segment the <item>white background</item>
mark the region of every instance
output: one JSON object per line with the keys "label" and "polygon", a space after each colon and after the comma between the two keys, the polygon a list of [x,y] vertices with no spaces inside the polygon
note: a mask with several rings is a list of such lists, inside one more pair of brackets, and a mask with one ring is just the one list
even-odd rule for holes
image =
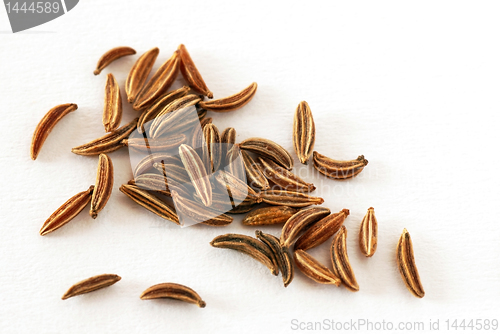
{"label": "white background", "polygon": [[[500,245],[498,127],[500,119],[500,63],[498,3],[494,2],[345,2],[117,1],[81,1],[72,11],[53,21],[23,33],[11,34],[5,10],[0,9],[0,57],[1,165],[2,185],[0,249],[0,321],[3,333],[33,333],[147,332],[151,333],[292,332],[292,319],[302,322],[330,319],[343,322],[361,318],[374,322],[405,322],[439,320],[443,330],[447,319],[499,318]],[[317,284],[298,272],[288,289],[262,265],[241,253],[209,247],[212,237],[231,232],[253,235],[255,228],[241,226],[241,217],[225,228],[198,226],[181,229],[136,206],[117,189],[132,177],[126,149],[111,154],[116,171],[113,196],[95,221],[85,211],[63,228],[43,238],[37,233],[47,217],[67,199],[94,183],[97,158],[73,155],[69,149],[104,134],[101,119],[105,73],[113,72],[122,86],[137,55],[115,62],[98,77],[91,74],[100,55],[112,47],[129,44],[140,54],[157,45],[161,50],[156,67],[169,57],[179,44],[184,42],[216,99],[235,93],[254,81],[260,85],[254,100],[242,109],[226,114],[210,114],[218,128],[236,127],[239,141],[252,136],[269,137],[293,152],[291,133],[294,109],[302,99],[310,103],[317,126],[316,150],[337,159],[352,159],[363,153],[370,163],[359,177],[345,183],[312,176],[312,167],[302,167],[296,158],[296,171],[318,187],[316,193],[333,212],[348,207],[348,253],[360,286],[359,292]],[[410,295],[403,283],[395,264],[395,246],[405,226],[412,236],[416,260],[427,296],[421,300]],[[208,304],[205,309],[175,301],[140,301],[139,294],[150,285],[162,282],[177,282],[194,288]],[[53,105],[70,102],[79,104],[79,109],[62,120],[48,138],[36,162],[29,159],[29,147],[36,124]],[[358,250],[357,235],[362,216],[373,205],[379,224],[379,246],[374,258],[365,259]],[[64,301],[59,298],[75,282],[100,273],[117,273],[123,280],[110,288]],[[310,253],[329,266],[329,241]],[[127,103],[123,122],[137,116]],[[263,228],[279,236],[280,226]]]}

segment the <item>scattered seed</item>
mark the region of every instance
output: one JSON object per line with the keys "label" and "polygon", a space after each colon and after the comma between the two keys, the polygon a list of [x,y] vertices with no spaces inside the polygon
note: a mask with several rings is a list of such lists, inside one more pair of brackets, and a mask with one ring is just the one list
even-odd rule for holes
{"label": "scattered seed", "polygon": [[254,82],[249,86],[243,90],[235,94],[225,98],[215,100],[207,101],[202,101],[198,103],[200,107],[211,111],[218,112],[227,112],[235,110],[240,108],[247,104],[251,100],[255,94],[257,89],[257,83]]}
{"label": "scattered seed", "polygon": [[119,47],[117,47],[110,50],[103,54],[97,63],[96,69],[94,71],[94,75],[96,75],[100,74],[102,70],[106,67],[112,62],[122,57],[136,54],[135,50],[129,47],[123,46]]}
{"label": "scattered seed", "polygon": [[99,158],[95,188],[92,194],[91,204],[90,209],[90,214],[93,219],[97,218],[97,214],[103,209],[109,199],[111,195],[113,184],[114,177],[113,166],[111,159],[105,154],[100,154]]}
{"label": "scattered seed", "polygon": [[335,274],[309,254],[303,250],[299,249],[294,251],[294,256],[295,262],[302,273],[316,282],[323,284],[332,284],[338,286],[340,285],[341,281]]}
{"label": "scattered seed", "polygon": [[289,170],[293,167],[293,160],[290,154],[283,147],[272,141],[267,139],[261,138],[250,138],[245,140],[239,144],[241,149],[253,152],[261,156],[268,158],[272,160],[281,166]]}
{"label": "scattered seed", "polygon": [[138,95],[142,89],[153,66],[159,53],[159,49],[155,47],[142,55],[136,62],[129,73],[125,85],[125,89],[129,103],[133,103]]}
{"label": "scattered seed", "polygon": [[360,173],[368,163],[368,162],[363,155],[359,156],[356,160],[342,161],[334,160],[318,153],[319,152],[314,151],[313,156],[313,162],[314,168],[324,175],[330,178],[335,179],[349,179],[354,177]]}
{"label": "scattered seed", "polygon": [[143,292],[140,297],[142,300],[146,300],[162,298],[169,298],[179,300],[184,302],[191,303],[198,305],[200,308],[204,308],[206,304],[196,292],[190,288],[183,285],[178,284],[174,283],[162,283],[150,287]]}
{"label": "scattered seed", "polygon": [[280,239],[281,244],[285,247],[290,247],[295,240],[300,234],[317,221],[325,217],[330,214],[330,210],[328,208],[320,207],[313,207],[315,208],[310,208],[299,211],[289,218],[283,227]]}
{"label": "scattered seed", "polygon": [[350,264],[347,252],[346,242],[347,232],[345,226],[342,226],[340,230],[334,238],[332,242],[331,249],[331,255],[333,266],[333,271],[335,275],[339,277],[342,281],[346,288],[352,291],[359,291],[359,286],[356,280],[354,273]]}
{"label": "scattered seed", "polygon": [[191,57],[186,48],[183,44],[179,44],[178,50],[180,53],[181,62],[180,69],[182,74],[184,78],[189,84],[192,89],[208,97],[209,98],[213,98],[213,93],[209,90],[204,81],[201,75],[195,65]]}
{"label": "scattered seed", "polygon": [[295,151],[299,159],[302,164],[307,164],[313,150],[315,141],[315,125],[310,107],[306,101],[301,101],[298,106],[295,113],[293,127],[293,139]]}
{"label": "scattered seed", "polygon": [[377,246],[377,236],[378,224],[374,214],[374,208],[370,207],[367,213],[363,219],[361,223],[359,235],[359,245],[362,253],[367,257],[373,256],[376,250]]}
{"label": "scattered seed", "polygon": [[119,85],[112,73],[108,73],[107,78],[105,89],[105,91],[103,117],[102,121],[106,132],[110,132],[116,130],[120,124],[122,116],[122,102]]}
{"label": "scattered seed", "polygon": [[84,294],[107,287],[112,285],[121,280],[120,276],[113,274],[104,274],[100,275],[94,276],[79,282],[70,287],[66,293],[62,297],[62,301],[67,299],[75,296]]}
{"label": "scattered seed", "polygon": [[403,280],[409,291],[415,296],[419,298],[424,298],[425,294],[415,262],[412,241],[409,232],[405,229],[404,229],[397,246],[397,262],[400,273]]}

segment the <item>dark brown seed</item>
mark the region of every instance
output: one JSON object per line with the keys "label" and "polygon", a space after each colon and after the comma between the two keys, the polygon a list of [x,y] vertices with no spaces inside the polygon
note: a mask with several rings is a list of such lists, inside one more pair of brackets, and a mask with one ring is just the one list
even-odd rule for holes
{"label": "dark brown seed", "polygon": [[260,166],[253,159],[250,154],[243,150],[241,150],[241,154],[243,161],[246,174],[249,185],[255,188],[259,188],[261,190],[266,190],[270,188],[269,183],[267,179],[263,173]]}
{"label": "dark brown seed", "polygon": [[285,190],[293,191],[298,192],[312,192],[317,188],[312,184],[306,182],[300,178],[296,175],[272,161],[272,160],[260,157],[259,158],[259,162],[263,173],[267,179],[277,185],[281,188]]}
{"label": "dark brown seed", "polygon": [[348,258],[347,251],[346,243],[347,233],[345,226],[342,226],[340,230],[334,238],[332,242],[331,248],[331,252],[333,267],[333,271],[337,277],[341,279],[346,288],[352,291],[359,291],[359,286],[357,282],[353,271]]}
{"label": "dark brown seed", "polygon": [[257,238],[261,241],[267,245],[272,252],[274,256],[280,272],[281,272],[284,285],[286,287],[290,284],[293,279],[294,275],[294,270],[292,261],[287,249],[281,246],[279,239],[272,235],[264,233],[261,231],[256,231],[255,233]]}
{"label": "dark brown seed", "polygon": [[293,160],[289,152],[285,150],[282,146],[270,140],[262,138],[250,138],[245,140],[239,144],[241,149],[253,152],[261,156],[268,158],[272,160],[281,166],[289,170],[293,167]]}
{"label": "dark brown seed", "polygon": [[290,247],[297,237],[304,231],[317,221],[325,217],[330,214],[330,210],[328,208],[320,207],[313,207],[315,208],[310,208],[299,211],[295,214],[289,218],[283,227],[280,239],[281,244],[285,247]]}
{"label": "dark brown seed", "polygon": [[397,264],[402,278],[409,291],[415,296],[419,298],[424,298],[425,294],[415,262],[412,242],[408,231],[404,229],[397,246]]}
{"label": "dark brown seed", "polygon": [[330,178],[335,179],[343,180],[352,178],[358,175],[364,168],[368,163],[368,162],[363,155],[354,160],[344,161],[335,160],[327,157],[318,153],[319,152],[313,151],[313,162],[314,168],[324,175]]}

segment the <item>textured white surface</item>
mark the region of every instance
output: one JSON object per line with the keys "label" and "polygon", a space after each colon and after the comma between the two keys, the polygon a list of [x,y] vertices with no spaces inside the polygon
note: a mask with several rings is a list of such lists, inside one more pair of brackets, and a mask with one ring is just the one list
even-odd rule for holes
{"label": "textured white surface", "polygon": [[[82,1],[65,16],[24,33],[10,34],[6,13],[0,9],[0,106],[2,121],[0,166],[3,178],[2,229],[0,236],[0,321],[3,333],[169,332],[216,333],[293,332],[292,319],[307,321],[366,319],[375,322],[423,321],[428,330],[429,319],[440,319],[443,330],[446,319],[498,318],[500,268],[498,261],[500,230],[497,212],[500,183],[498,173],[500,62],[498,3],[420,2],[410,6],[397,2],[324,2],[148,1],[113,1]],[[268,137],[292,151],[291,130],[294,109],[300,100],[309,101],[317,126],[317,151],[339,159],[351,159],[363,153],[370,163],[359,178],[342,183],[300,173],[314,183],[332,211],[348,208],[352,211],[347,220],[349,255],[361,289],[358,293],[314,283],[299,273],[288,289],[261,264],[237,252],[212,248],[208,242],[218,234],[232,232],[253,235],[255,229],[241,226],[239,218],[227,228],[199,226],[180,229],[131,203],[117,188],[132,177],[126,149],[111,154],[115,167],[115,186],[110,202],[95,221],[84,212],[59,231],[42,238],[37,233],[43,222],[63,201],[94,183],[97,158],[73,155],[69,149],[103,134],[101,118],[105,73],[113,71],[122,86],[136,55],[114,63],[99,76],[91,74],[99,56],[111,47],[128,44],[141,53],[154,46],[160,47],[159,62],[167,59],[179,43],[185,43],[215,97],[230,95],[255,81],[260,85],[253,101],[242,109],[228,114],[211,114],[217,127],[235,126],[240,140],[253,136]],[[421,301],[407,292],[395,265],[395,245],[404,226],[410,231],[426,296]],[[206,308],[170,301],[142,301],[137,297],[149,285],[172,281],[195,288],[208,304]],[[36,162],[29,159],[29,146],[36,123],[55,104],[76,102],[80,109],[61,120],[46,142]],[[374,206],[379,225],[379,247],[374,257],[366,260],[357,249],[358,226],[368,207]],[[65,301],[59,299],[68,287],[79,280],[101,273],[118,273],[123,279],[113,287]],[[310,252],[329,265],[328,243]],[[127,104],[123,122],[136,116]],[[279,235],[279,227],[267,227],[264,231]]]}

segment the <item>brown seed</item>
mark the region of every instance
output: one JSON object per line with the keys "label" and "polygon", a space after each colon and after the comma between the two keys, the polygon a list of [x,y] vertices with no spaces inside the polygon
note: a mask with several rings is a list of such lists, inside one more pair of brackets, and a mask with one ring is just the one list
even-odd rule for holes
{"label": "brown seed", "polygon": [[272,141],[267,139],[261,138],[249,138],[240,143],[240,148],[244,150],[250,151],[255,153],[258,155],[268,158],[272,160],[281,166],[289,170],[293,167],[293,160],[290,154],[283,147]]}
{"label": "brown seed", "polygon": [[183,143],[179,148],[179,154],[183,163],[184,167],[188,174],[190,178],[191,182],[202,201],[205,206],[211,206],[212,190],[210,181],[207,175],[205,167],[202,161],[194,149],[189,146]]}
{"label": "brown seed", "polygon": [[295,249],[299,249],[306,250],[313,248],[321,244],[327,240],[338,231],[344,222],[345,218],[349,215],[349,210],[344,209],[338,213],[331,214],[323,218],[315,223],[308,229],[305,232],[296,242],[294,246]]}
{"label": "brown seed", "polygon": [[133,108],[136,110],[143,110],[152,104],[162,95],[166,93],[175,80],[179,72],[180,62],[179,52],[175,51],[173,55],[159,68],[150,80],[139,93],[133,104]]}
{"label": "brown seed", "polygon": [[270,188],[269,183],[267,179],[263,173],[260,166],[253,159],[250,154],[243,150],[241,150],[241,155],[243,159],[244,166],[248,182],[252,187],[257,188],[261,190],[266,190]]}
{"label": "brown seed", "polygon": [[332,242],[331,249],[331,255],[333,266],[333,271],[335,275],[339,277],[342,281],[346,288],[352,291],[359,291],[359,286],[357,282],[353,271],[350,264],[347,252],[346,242],[347,232],[345,226],[342,226],[340,230],[334,238]]}
{"label": "brown seed", "polygon": [[102,121],[106,132],[110,132],[116,130],[120,124],[122,116],[122,102],[119,85],[112,73],[108,73],[107,78],[105,89],[105,91],[103,117]]}
{"label": "brown seed", "polygon": [[290,247],[295,240],[300,234],[317,221],[325,217],[330,214],[330,210],[328,208],[320,207],[316,207],[314,208],[310,208],[299,211],[289,218],[283,227],[280,239],[281,244],[285,247]]}
{"label": "brown seed", "polygon": [[359,245],[362,253],[367,257],[373,256],[376,250],[377,246],[377,236],[378,224],[374,214],[374,208],[370,207],[367,213],[363,219],[361,223],[359,235]]}
{"label": "brown seed", "polygon": [[88,190],[79,193],[72,197],[67,201],[52,214],[44,223],[39,234],[43,236],[54,231],[63,226],[70,221],[75,217],[87,206],[91,199],[94,186],[90,186]]}
{"label": "brown seed", "polygon": [[310,107],[307,102],[303,101],[299,103],[299,104],[295,112],[293,127],[293,139],[295,151],[299,159],[302,164],[307,164],[313,150],[315,141],[315,125]]}
{"label": "brown seed", "polygon": [[251,211],[243,220],[242,224],[252,226],[267,225],[284,223],[299,210],[297,209],[285,206],[273,206],[271,207],[262,208]]}
{"label": "brown seed", "polygon": [[210,243],[213,247],[220,248],[226,248],[236,250],[246,254],[252,257],[260,262],[270,269],[271,273],[276,276],[279,272],[276,262],[273,261],[273,256],[271,251],[267,245],[255,238],[249,236],[238,234],[226,234],[215,237]]}
{"label": "brown seed", "polygon": [[298,249],[299,250],[295,250],[294,255],[295,262],[302,273],[303,273],[308,277],[317,282],[323,284],[332,284],[338,286],[340,285],[341,281],[335,274],[309,254],[302,250]]}
{"label": "brown seed", "polygon": [[143,292],[140,297],[142,300],[146,300],[162,298],[169,298],[179,300],[185,302],[192,303],[197,305],[201,308],[205,308],[206,304],[196,292],[190,288],[183,285],[178,284],[174,283],[162,283],[150,287]]}
{"label": "brown seed", "polygon": [[187,136],[181,133],[179,134],[174,134],[170,136],[159,139],[140,138],[140,137],[124,139],[122,142],[123,145],[128,147],[133,150],[138,152],[150,154],[156,152],[162,152],[176,148],[181,144],[185,143],[187,140]]}
{"label": "brown seed", "polygon": [[227,215],[221,213],[213,209],[197,203],[181,196],[173,189],[171,192],[175,205],[177,209],[182,215],[180,215],[181,221],[181,225],[187,225],[187,222],[183,220],[186,217],[192,219],[195,223],[200,223],[211,226],[226,226],[233,222],[233,218]]}
{"label": "brown seed", "polygon": [[111,159],[105,154],[100,154],[99,157],[97,173],[95,188],[92,194],[91,204],[90,209],[90,214],[93,219],[97,218],[97,214],[103,209],[109,199],[111,195],[113,184],[114,178],[113,165]]}
{"label": "brown seed", "polygon": [[[186,176],[183,180],[189,181],[187,174],[182,166],[180,159],[175,156],[171,156],[170,154],[162,153],[153,153],[145,156],[139,161],[134,169],[133,173],[134,177],[136,177],[154,168],[163,173],[163,168],[162,163],[168,165],[175,165],[180,166]],[[155,167],[155,164],[159,164],[159,165]],[[178,167],[175,171],[179,171]]]}
{"label": "brown seed", "polygon": [[268,246],[274,256],[280,272],[281,272],[284,285],[286,287],[290,284],[293,279],[294,275],[294,270],[290,255],[287,249],[281,246],[279,239],[272,235],[264,233],[261,231],[256,231],[255,233],[257,238]]}
{"label": "brown seed", "polygon": [[172,102],[178,99],[187,95],[190,89],[187,85],[180,88],[167,93],[160,97],[149,107],[142,113],[137,124],[138,132],[142,134],[145,130],[145,125],[156,117],[160,113]]}
{"label": "brown seed", "polygon": [[100,289],[110,286],[121,280],[120,276],[113,274],[103,274],[101,275],[94,276],[79,282],[70,287],[68,291],[62,296],[62,300],[64,300],[75,296],[84,294]]}
{"label": "brown seed", "polygon": [[215,171],[219,169],[221,161],[220,137],[218,128],[214,124],[210,123],[203,127],[203,134],[207,145],[202,145],[202,154],[203,162],[206,168],[207,174],[210,174]]}
{"label": "brown seed", "polygon": [[129,47],[123,46],[119,47],[117,47],[112,49],[108,51],[102,55],[98,62],[95,70],[94,71],[94,75],[96,75],[100,74],[102,70],[106,67],[112,62],[122,57],[136,54],[135,50]]}
{"label": "brown seed", "polygon": [[227,163],[227,165],[225,168],[228,172],[240,180],[244,181],[248,179],[246,174],[245,167],[242,156],[242,152],[238,145],[233,145],[231,149],[228,152],[225,159]]}
{"label": "brown seed", "polygon": [[31,151],[30,151],[32,160],[36,160],[39,153],[44,142],[54,127],[64,116],[73,111],[77,110],[78,106],[75,104],[68,103],[57,106],[48,111],[38,124],[34,132],[31,145]]}
{"label": "brown seed", "polygon": [[182,74],[184,78],[188,83],[192,89],[208,97],[209,98],[213,98],[213,93],[209,90],[204,81],[201,75],[195,65],[191,57],[186,48],[183,44],[179,44],[178,50],[180,53],[181,62],[180,69]]}
{"label": "brown seed", "polygon": [[282,190],[266,190],[261,193],[263,202],[273,205],[283,205],[293,207],[304,207],[312,205],[318,205],[324,202],[323,198],[310,196],[306,194],[302,193],[295,192]]}
{"label": "brown seed", "polygon": [[130,185],[123,185],[118,189],[126,195],[135,202],[146,209],[167,220],[169,220],[179,225],[179,220],[174,208],[159,198],[136,186]]}
{"label": "brown seed", "polygon": [[176,181],[176,182],[185,186],[190,186],[191,181],[188,174],[186,170],[183,166],[179,166],[175,164],[165,162],[163,163],[153,163],[153,167],[170,180]]}
{"label": "brown seed", "polygon": [[223,160],[225,161],[220,162],[224,165],[227,165],[227,161],[225,160],[227,156],[227,152],[232,148],[236,141],[236,131],[234,128],[230,127],[225,129],[224,129],[220,136],[221,138],[221,144],[223,144],[221,148],[221,154]]}
{"label": "brown seed", "polygon": [[79,155],[98,155],[102,153],[109,153],[115,151],[124,146],[123,142],[122,144],[123,139],[127,138],[136,128],[138,117],[131,122],[110,133],[109,133],[102,137],[96,139],[86,144],[73,148],[72,152]]}
{"label": "brown seed", "polygon": [[166,196],[171,197],[170,189],[174,189],[183,196],[190,196],[190,191],[180,183],[171,178],[168,178],[162,175],[149,173],[138,175],[134,180],[129,181],[128,185],[134,185],[141,188],[146,190],[150,190],[158,192]]}
{"label": "brown seed", "polygon": [[202,108],[212,111],[217,112],[227,112],[235,110],[240,108],[247,104],[251,100],[255,94],[257,89],[257,83],[253,82],[250,86],[235,94],[225,98],[215,100],[207,101],[201,101],[198,105]]}
{"label": "brown seed", "polygon": [[403,280],[409,291],[415,296],[419,298],[424,298],[425,294],[416,265],[414,257],[412,241],[410,235],[406,229],[404,229],[397,246],[397,262],[400,273]]}
{"label": "brown seed", "polygon": [[[212,195],[212,204],[209,208],[218,212],[223,213],[232,213],[231,210],[238,208],[238,205],[244,206],[246,207],[256,203],[247,199],[241,202],[237,201],[236,205],[233,199],[226,194],[221,194],[215,191]],[[196,194],[194,194],[194,198],[196,202],[202,204],[200,197]],[[183,196],[183,197],[189,198],[189,194],[188,196]]]}
{"label": "brown seed", "polygon": [[212,123],[212,119],[213,118],[209,117],[207,118],[203,118],[200,122],[200,126],[196,128],[193,132],[193,134],[192,147],[196,149],[197,148],[201,147],[204,145],[205,141],[203,130],[205,126]]}
{"label": "brown seed", "polygon": [[296,175],[282,167],[277,164],[269,159],[259,157],[260,166],[263,173],[267,179],[277,185],[281,188],[285,190],[293,191],[298,192],[312,192],[317,188],[311,183],[307,183]]}
{"label": "brown seed", "polygon": [[314,168],[324,175],[330,178],[335,179],[349,179],[354,177],[360,173],[368,163],[368,162],[363,155],[354,160],[344,161],[340,161],[331,159],[314,151],[313,156],[313,160]]}
{"label": "brown seed", "polygon": [[129,103],[133,103],[138,95],[142,89],[153,66],[159,53],[159,49],[155,47],[142,55],[136,62],[129,73],[126,81],[125,88],[126,93],[127,97]]}
{"label": "brown seed", "polygon": [[215,186],[220,190],[227,193],[230,197],[236,200],[242,201],[248,198],[253,199],[256,203],[260,203],[262,200],[260,196],[256,191],[251,188],[243,181],[239,179],[233,175],[220,170],[215,173]]}

